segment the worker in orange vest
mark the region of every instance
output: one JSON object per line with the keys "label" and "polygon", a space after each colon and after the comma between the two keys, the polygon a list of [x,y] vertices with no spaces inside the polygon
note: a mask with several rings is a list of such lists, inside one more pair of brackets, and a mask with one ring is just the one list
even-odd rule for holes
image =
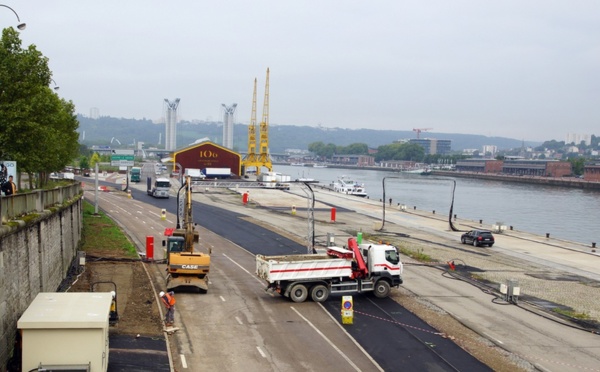
{"label": "worker in orange vest", "polygon": [[174,322],[174,317],[175,305],[176,301],[174,297],[174,292],[171,291],[167,293],[162,291],[158,294],[167,309],[165,317],[165,323],[167,327],[172,326]]}

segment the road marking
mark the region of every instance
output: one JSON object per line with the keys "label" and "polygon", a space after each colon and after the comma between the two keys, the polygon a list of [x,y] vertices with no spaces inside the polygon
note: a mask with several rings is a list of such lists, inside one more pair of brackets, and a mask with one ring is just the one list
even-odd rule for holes
{"label": "road marking", "polygon": [[345,354],[332,342],[314,325],[305,317],[298,311],[292,306],[289,307],[299,316],[328,343],[329,343],[331,347],[335,349],[350,365],[351,366],[357,371],[361,371],[349,358],[346,354]]}
{"label": "road marking", "polygon": [[240,318],[236,316],[235,318],[237,322],[241,325],[243,325],[243,323]]}
{"label": "road marking", "polygon": [[266,358],[266,354],[263,352],[259,346],[257,346],[257,349],[259,353],[260,353],[263,358]]}
{"label": "road marking", "polygon": [[185,369],[187,369],[187,364],[185,356],[182,354],[180,354],[181,361],[182,363],[182,367]]}
{"label": "road marking", "polygon": [[333,317],[331,313],[329,313],[321,303],[318,303],[321,308],[347,336],[363,353],[373,364],[378,370],[383,372],[385,370],[379,366],[379,365],[371,356],[347,331],[340,323],[337,319]]}
{"label": "road marking", "polygon": [[226,302],[226,301],[223,296],[219,296],[222,301],[222,302]]}
{"label": "road marking", "polygon": [[262,284],[263,282],[258,278],[247,270],[225,254],[223,254],[223,256],[230,260],[230,261],[236,265],[245,272],[260,283]]}

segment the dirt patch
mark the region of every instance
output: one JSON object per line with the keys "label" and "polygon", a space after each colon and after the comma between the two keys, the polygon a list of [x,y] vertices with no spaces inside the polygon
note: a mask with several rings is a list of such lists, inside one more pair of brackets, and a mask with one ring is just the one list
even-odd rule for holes
{"label": "dirt patch", "polygon": [[163,336],[162,322],[156,301],[155,293],[148,275],[142,262],[128,261],[120,262],[118,257],[114,257],[115,253],[111,251],[111,258],[107,258],[87,260],[84,271],[69,290],[71,292],[88,292],[92,289],[97,292],[111,292],[116,286],[117,298],[117,309],[119,320],[117,324],[111,327],[110,331],[115,333],[148,336]]}

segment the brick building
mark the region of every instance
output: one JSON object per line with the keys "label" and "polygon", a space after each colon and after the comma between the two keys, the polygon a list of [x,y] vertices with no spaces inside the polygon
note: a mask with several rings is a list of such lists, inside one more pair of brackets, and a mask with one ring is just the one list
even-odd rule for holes
{"label": "brick building", "polygon": [[593,164],[589,165],[585,165],[584,168],[584,179],[587,181],[593,181],[600,182],[600,164]]}
{"label": "brick building", "polygon": [[366,155],[333,155],[332,160],[332,164],[348,165],[361,166],[374,166],[375,164],[374,157]]}
{"label": "brick building", "polygon": [[503,161],[499,160],[491,159],[477,159],[465,159],[457,161],[456,166],[456,171],[464,171],[484,173],[501,173],[502,171]]}

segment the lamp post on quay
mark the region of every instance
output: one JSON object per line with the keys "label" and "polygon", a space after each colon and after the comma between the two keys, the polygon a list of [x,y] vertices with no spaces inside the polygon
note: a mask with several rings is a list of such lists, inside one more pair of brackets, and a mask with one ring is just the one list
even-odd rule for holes
{"label": "lamp post on quay", "polygon": [[19,30],[23,30],[26,28],[26,24],[25,23],[21,23],[20,19],[16,11],[10,7],[6,5],[2,4],[0,4],[0,7],[4,7],[7,8],[13,12],[17,18],[17,19],[19,23],[17,26],[17,27]]}

